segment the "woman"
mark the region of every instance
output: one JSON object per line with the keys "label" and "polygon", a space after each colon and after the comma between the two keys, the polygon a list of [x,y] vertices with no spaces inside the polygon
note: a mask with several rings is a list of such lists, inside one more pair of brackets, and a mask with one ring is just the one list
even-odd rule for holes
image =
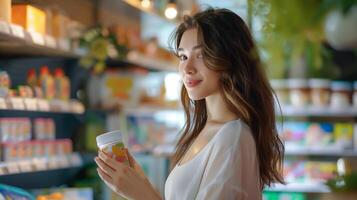
{"label": "woman", "polygon": [[[264,186],[269,185],[274,182],[283,182],[281,171],[284,148],[282,143],[277,134],[273,93],[260,62],[255,45],[247,27],[242,19],[234,13],[226,9],[214,9],[210,8],[191,17],[186,16],[173,35],[174,47],[176,54],[180,60],[179,67],[179,72],[183,82],[181,93],[181,99],[186,116],[186,123],[176,149],[173,159],[173,168],[166,182],[165,189],[165,200],[186,199],[262,199],[261,193]],[[128,152],[131,168],[112,160],[108,155],[101,152],[96,160],[100,177],[115,191],[130,199],[162,199],[144,176],[140,168]]]}

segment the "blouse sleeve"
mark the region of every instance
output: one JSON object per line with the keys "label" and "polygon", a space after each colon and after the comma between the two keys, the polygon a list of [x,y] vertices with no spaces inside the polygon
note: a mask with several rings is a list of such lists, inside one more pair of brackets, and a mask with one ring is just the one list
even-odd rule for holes
{"label": "blouse sleeve", "polygon": [[226,199],[224,200],[237,199],[242,200],[249,199],[253,199],[253,196],[260,194],[261,190],[259,185],[258,164],[257,166],[255,143],[253,138],[250,132],[243,132],[241,131],[237,133],[237,129],[226,132],[222,132],[219,134],[224,134],[223,138],[219,138],[214,145],[204,173],[196,199],[199,200],[211,200]]}

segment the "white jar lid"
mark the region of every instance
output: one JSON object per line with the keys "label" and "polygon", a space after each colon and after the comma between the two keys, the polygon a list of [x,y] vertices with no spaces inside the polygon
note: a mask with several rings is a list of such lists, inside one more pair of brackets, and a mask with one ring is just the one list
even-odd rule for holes
{"label": "white jar lid", "polygon": [[271,82],[270,83],[273,89],[286,89],[288,88],[287,81],[286,79],[273,79],[269,81]]}
{"label": "white jar lid", "polygon": [[118,129],[117,131],[113,131],[102,134],[96,137],[97,146],[100,147],[102,146],[113,142],[122,141],[122,134]]}
{"label": "white jar lid", "polygon": [[309,83],[310,88],[325,88],[330,89],[331,83],[331,81],[327,79],[311,79],[310,78]]}
{"label": "white jar lid", "polygon": [[350,82],[344,81],[333,81],[331,84],[331,89],[334,90],[341,90],[350,91],[352,88],[352,86]]}
{"label": "white jar lid", "polygon": [[288,85],[290,89],[296,89],[307,88],[309,87],[308,80],[306,79],[288,79]]}

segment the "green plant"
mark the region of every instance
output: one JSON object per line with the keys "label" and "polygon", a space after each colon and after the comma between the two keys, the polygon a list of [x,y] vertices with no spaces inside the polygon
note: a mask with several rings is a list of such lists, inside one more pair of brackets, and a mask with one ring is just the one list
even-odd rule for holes
{"label": "green plant", "polygon": [[107,29],[100,27],[95,27],[90,29],[86,32],[83,35],[80,39],[80,46],[86,50],[86,54],[80,61],[81,66],[88,68],[93,68],[94,73],[98,73],[102,72],[105,68],[106,64],[105,63],[109,57],[122,59],[126,58],[128,50],[125,46],[118,43],[118,39],[115,35],[110,33]]}
{"label": "green plant", "polygon": [[341,192],[346,192],[357,191],[357,173],[353,173],[349,175],[340,176],[334,179],[332,179],[327,181],[326,184],[332,191]]}
{"label": "green plant", "polygon": [[[325,40],[323,26],[325,17],[328,12],[333,9],[342,9],[346,12],[354,5],[356,5],[357,0],[343,0],[339,1],[333,0],[250,0],[249,2],[254,16],[261,20],[263,25],[261,35],[263,36],[257,40],[264,54],[263,59],[267,65],[271,78],[286,78],[289,67],[297,67],[296,64],[303,60],[306,66],[307,76],[323,76],[328,72],[328,78],[335,78],[338,74],[337,70],[332,61],[330,54],[323,44]],[[328,69],[323,69],[327,66]]]}

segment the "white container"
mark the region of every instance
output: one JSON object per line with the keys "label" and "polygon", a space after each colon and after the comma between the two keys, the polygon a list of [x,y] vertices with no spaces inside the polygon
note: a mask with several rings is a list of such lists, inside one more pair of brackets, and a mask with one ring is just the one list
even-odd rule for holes
{"label": "white container", "polygon": [[119,131],[111,131],[113,132],[108,132],[103,134],[96,137],[97,146],[102,150],[109,153],[109,152],[114,154],[117,161],[126,163],[127,165],[128,163],[128,158],[125,150],[123,141],[122,140],[122,133]]}
{"label": "white container", "polygon": [[353,106],[356,107],[357,107],[357,81],[354,81],[353,88],[354,88],[353,97]]}
{"label": "white container", "polygon": [[288,105],[289,103],[289,90],[287,82],[287,80],[283,79],[272,79],[274,80],[270,80],[270,83],[275,92],[279,102],[279,104],[284,105]]}
{"label": "white container", "polygon": [[11,0],[0,0],[0,21],[4,21],[8,23],[11,23]]}
{"label": "white container", "polygon": [[325,107],[329,105],[331,93],[331,89],[330,84],[331,86],[331,81],[327,79],[310,79],[309,81],[310,93],[311,99],[311,103],[313,106],[320,107]]}
{"label": "white container", "polygon": [[289,79],[288,82],[290,94],[290,102],[292,106],[297,107],[304,107],[308,105],[310,101],[310,94],[308,80],[304,79]]}
{"label": "white container", "polygon": [[333,108],[345,108],[351,106],[352,92],[352,87],[350,83],[345,81],[333,81],[331,85],[332,92],[331,97],[331,101],[330,106]]}

